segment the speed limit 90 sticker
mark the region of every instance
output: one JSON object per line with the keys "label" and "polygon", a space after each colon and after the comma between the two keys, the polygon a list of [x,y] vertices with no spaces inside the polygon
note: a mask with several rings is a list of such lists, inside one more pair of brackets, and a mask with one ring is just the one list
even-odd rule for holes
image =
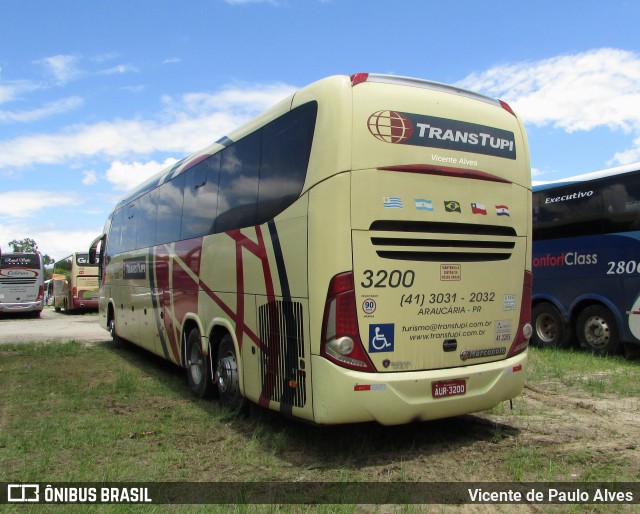
{"label": "speed limit 90 sticker", "polygon": [[370,315],[374,313],[376,309],[377,306],[375,300],[371,298],[366,298],[368,299],[365,299],[362,305],[362,309],[364,313]]}

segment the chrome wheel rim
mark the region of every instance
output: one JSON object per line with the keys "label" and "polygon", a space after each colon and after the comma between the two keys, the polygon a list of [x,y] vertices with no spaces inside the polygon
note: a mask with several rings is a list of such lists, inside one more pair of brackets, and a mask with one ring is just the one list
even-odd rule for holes
{"label": "chrome wheel rim", "polygon": [[228,354],[220,359],[219,358],[216,373],[216,381],[218,385],[219,391],[230,395],[234,395],[238,387],[238,382],[237,363],[234,354]]}
{"label": "chrome wheel rim", "polygon": [[557,325],[552,315],[547,314],[543,314],[537,318],[536,323],[536,333],[538,337],[542,342],[546,343],[550,343],[556,338],[558,330]]}
{"label": "chrome wheel rim", "polygon": [[191,349],[189,359],[190,372],[192,379],[195,384],[200,384],[203,378],[202,364],[203,358],[202,354],[198,345],[194,344]]}
{"label": "chrome wheel rim", "polygon": [[589,345],[596,349],[602,349],[608,345],[610,338],[610,328],[606,320],[598,315],[593,317],[589,318],[585,324],[584,331],[585,339]]}

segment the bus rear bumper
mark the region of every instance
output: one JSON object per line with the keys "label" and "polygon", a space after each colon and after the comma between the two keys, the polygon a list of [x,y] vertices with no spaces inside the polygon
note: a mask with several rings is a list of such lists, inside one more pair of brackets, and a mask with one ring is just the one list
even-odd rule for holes
{"label": "bus rear bumper", "polygon": [[73,304],[72,308],[75,310],[98,310],[99,306],[99,299],[89,299],[73,298],[72,302]]}
{"label": "bus rear bumper", "polygon": [[[348,370],[339,367],[320,356],[312,355],[314,392],[313,399],[314,422],[320,424],[349,423],[375,421],[384,425],[392,425],[450,417],[489,409],[504,401],[520,395],[524,387],[527,363],[527,351],[517,356],[497,362],[441,370],[385,373],[366,373]],[[465,379],[466,393],[435,399],[432,394],[432,382]]]}
{"label": "bus rear bumper", "polygon": [[39,301],[40,302],[14,303],[0,303],[0,313],[6,313],[29,312],[37,312],[43,310],[43,302]]}

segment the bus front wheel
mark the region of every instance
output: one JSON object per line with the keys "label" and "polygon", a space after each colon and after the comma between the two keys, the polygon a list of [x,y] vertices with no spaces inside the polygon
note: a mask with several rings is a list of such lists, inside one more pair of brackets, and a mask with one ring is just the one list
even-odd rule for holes
{"label": "bus front wheel", "polygon": [[123,345],[125,341],[119,337],[117,333],[115,315],[111,311],[108,320],[108,330],[112,338],[112,342],[117,345]]}
{"label": "bus front wheel", "polygon": [[600,305],[592,305],[583,310],[578,317],[577,322],[577,335],[581,346],[591,350],[594,354],[601,355],[610,355],[617,354],[619,350],[619,344],[616,325],[614,317],[608,309]]}
{"label": "bus front wheel", "polygon": [[239,411],[244,407],[245,401],[241,394],[239,386],[239,379],[237,358],[234,345],[231,336],[227,333],[221,340],[218,351],[215,378],[221,403],[227,408],[232,411]]}
{"label": "bus front wheel", "polygon": [[560,314],[554,306],[548,303],[540,303],[533,308],[532,315],[534,328],[533,339],[533,344],[538,347],[544,347],[559,348],[568,346],[569,338]]}
{"label": "bus front wheel", "polygon": [[189,386],[192,393],[197,397],[201,398],[210,397],[213,391],[213,384],[211,378],[208,357],[203,353],[200,333],[198,329],[194,327],[189,334],[187,341],[187,371]]}

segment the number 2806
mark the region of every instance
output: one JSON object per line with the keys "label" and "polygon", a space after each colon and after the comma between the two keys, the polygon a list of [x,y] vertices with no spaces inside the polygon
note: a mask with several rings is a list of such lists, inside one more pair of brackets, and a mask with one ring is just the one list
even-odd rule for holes
{"label": "number 2806", "polygon": [[374,270],[363,270],[364,279],[361,283],[362,288],[387,288],[385,287],[394,288],[402,287],[407,288],[412,287],[415,279],[415,272],[412,270],[403,271],[399,270],[394,270],[390,271],[384,270],[372,271]]}

